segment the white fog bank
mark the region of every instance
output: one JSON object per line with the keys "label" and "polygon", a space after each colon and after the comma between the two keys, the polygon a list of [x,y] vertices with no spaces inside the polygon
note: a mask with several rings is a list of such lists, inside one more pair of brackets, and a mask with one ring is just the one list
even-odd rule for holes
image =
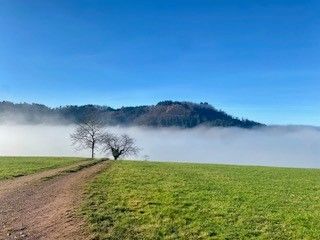
{"label": "white fog bank", "polygon": [[[138,145],[143,149],[139,157],[141,159],[143,155],[149,155],[150,160],[161,161],[175,161],[207,163],[237,164],[275,166],[320,168],[320,129],[315,127],[305,127],[293,126],[291,127],[267,127],[258,129],[250,130],[235,128],[198,128],[185,130],[171,129],[156,129],[133,127],[126,128],[120,127],[110,127],[109,130],[118,133],[127,133],[136,139]],[[90,151],[75,151],[69,138],[69,134],[74,130],[73,126],[20,125],[0,125],[0,155],[7,156],[79,156],[90,157]]]}

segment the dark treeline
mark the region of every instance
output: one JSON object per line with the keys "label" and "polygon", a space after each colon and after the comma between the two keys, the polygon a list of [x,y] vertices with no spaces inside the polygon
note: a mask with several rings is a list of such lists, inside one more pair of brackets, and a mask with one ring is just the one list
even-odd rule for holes
{"label": "dark treeline", "polygon": [[216,109],[207,103],[202,103],[198,104],[189,102],[163,101],[155,105],[147,106],[125,107],[115,109],[107,106],[91,105],[76,106],[74,105],[55,108],[50,108],[41,104],[15,103],[4,101],[0,103],[0,122],[30,123],[34,124],[45,123],[81,123],[85,122],[87,117],[93,115],[99,119],[103,124],[110,125],[140,126],[163,127],[173,127],[190,128],[202,125],[206,126],[233,127],[250,128],[258,126],[262,126],[262,124],[245,119],[240,119],[233,117],[222,111]]}

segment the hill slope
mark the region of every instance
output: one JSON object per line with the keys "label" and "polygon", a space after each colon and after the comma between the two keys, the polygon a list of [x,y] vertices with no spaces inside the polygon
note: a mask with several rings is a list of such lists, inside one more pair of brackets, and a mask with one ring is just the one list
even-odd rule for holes
{"label": "hill slope", "polygon": [[94,105],[72,106],[67,106],[56,108],[50,108],[41,104],[35,104],[21,103],[17,104],[10,102],[4,101],[0,103],[0,122],[30,123],[34,124],[43,123],[54,123],[58,122],[71,123],[79,123],[84,122],[87,117],[93,115],[100,119],[105,124],[114,125],[137,126],[168,127],[175,127],[190,128],[202,125],[209,126],[250,128],[258,126],[262,126],[262,124],[253,121],[240,119],[233,117],[222,111],[215,108],[207,103],[202,103],[198,104],[189,102],[162,101],[155,105],[147,106],[125,107],[117,109],[105,106]]}

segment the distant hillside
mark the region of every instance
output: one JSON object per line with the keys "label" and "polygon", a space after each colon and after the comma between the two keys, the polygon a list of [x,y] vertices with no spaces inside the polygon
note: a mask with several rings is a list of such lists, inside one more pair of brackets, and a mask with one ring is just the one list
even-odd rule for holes
{"label": "distant hillside", "polygon": [[215,127],[233,127],[250,128],[258,126],[262,126],[262,124],[252,121],[244,119],[240,119],[233,117],[222,111],[216,109],[207,103],[202,103],[198,104],[189,102],[162,101],[155,105],[147,106],[125,107],[117,109],[105,106],[92,105],[74,106],[67,106],[56,108],[50,108],[41,104],[35,104],[21,103],[17,104],[10,102],[4,101],[0,103],[0,122],[29,123],[35,124],[44,123],[83,123],[87,117],[93,115],[100,119],[104,124],[109,125],[141,126],[164,127],[173,127],[190,128],[203,125]]}

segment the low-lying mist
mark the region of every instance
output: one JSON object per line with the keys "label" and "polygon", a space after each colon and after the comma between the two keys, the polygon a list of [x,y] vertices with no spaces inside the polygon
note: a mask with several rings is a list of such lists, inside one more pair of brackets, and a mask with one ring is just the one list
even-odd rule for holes
{"label": "low-lying mist", "polygon": [[[176,161],[206,163],[238,164],[295,167],[309,167],[316,168],[320,167],[320,129],[315,127],[291,126],[289,127],[281,126],[275,127],[265,127],[256,129],[224,128],[198,128],[183,130],[171,128],[154,129],[150,128],[134,127],[108,127],[109,131],[117,133],[127,133],[136,139],[138,146],[142,148],[141,155],[135,158],[139,159],[143,159],[142,155],[148,155],[150,160],[163,161]],[[0,125],[0,155],[9,156],[86,156],[90,157],[90,151],[76,151],[71,144],[69,134],[74,130],[74,126],[70,125],[66,126],[38,125]]]}

